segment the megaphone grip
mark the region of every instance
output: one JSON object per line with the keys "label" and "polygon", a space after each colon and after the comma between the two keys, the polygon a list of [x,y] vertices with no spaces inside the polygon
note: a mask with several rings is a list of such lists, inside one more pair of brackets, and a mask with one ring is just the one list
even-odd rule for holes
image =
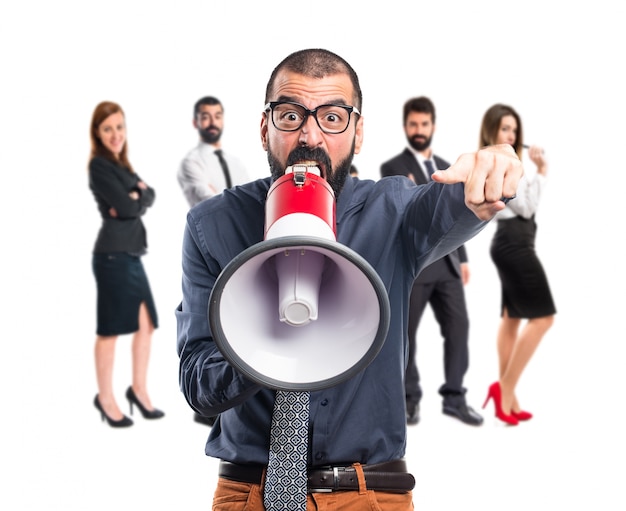
{"label": "megaphone grip", "polygon": [[318,252],[304,248],[296,248],[292,250],[288,249],[279,253],[275,257],[278,286],[278,304],[280,321],[293,326],[302,326],[316,320],[318,316],[318,308],[319,292],[325,257]]}

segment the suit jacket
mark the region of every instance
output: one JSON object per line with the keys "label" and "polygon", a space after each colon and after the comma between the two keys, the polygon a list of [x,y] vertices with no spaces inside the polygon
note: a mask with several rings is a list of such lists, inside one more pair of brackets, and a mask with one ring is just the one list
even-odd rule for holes
{"label": "suit jacket", "polygon": [[[94,157],[89,164],[89,186],[93,194],[102,218],[102,222],[93,251],[97,253],[126,252],[136,254],[144,254],[147,247],[147,239],[146,230],[141,218],[153,204],[155,199],[155,192],[153,188],[141,189],[136,185],[142,179],[135,173],[131,173],[128,169],[101,157]],[[136,191],[139,195],[139,200],[134,200],[128,194],[132,191]],[[109,212],[112,206],[117,212],[117,217],[112,217]]]}
{"label": "suit jacket", "polygon": [[[403,152],[394,157],[382,164],[380,169],[381,177],[385,177],[395,175],[412,176],[416,184],[424,184],[428,183],[427,174],[426,170],[421,167],[413,153],[407,147]],[[468,261],[466,248],[463,244],[455,251],[449,254],[440,260],[423,269],[417,278],[416,282],[426,283],[435,281],[439,279],[443,271],[450,270],[460,278],[461,276],[460,264]],[[445,169],[451,165],[445,160],[436,155],[432,155],[438,169]]]}

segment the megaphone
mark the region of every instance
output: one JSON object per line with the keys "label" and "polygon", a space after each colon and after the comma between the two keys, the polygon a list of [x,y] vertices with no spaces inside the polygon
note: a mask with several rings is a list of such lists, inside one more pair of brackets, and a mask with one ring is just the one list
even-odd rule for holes
{"label": "megaphone", "polygon": [[215,283],[208,305],[209,324],[216,344],[227,361],[248,378],[263,386],[277,390],[312,391],[332,387],[350,378],[371,363],[382,347],[389,327],[390,309],[386,289],[376,272],[366,260],[349,248],[336,241],[335,212],[335,197],[332,189],[315,166],[294,165],[272,184],[267,194],[264,240],[241,252],[222,270]]}

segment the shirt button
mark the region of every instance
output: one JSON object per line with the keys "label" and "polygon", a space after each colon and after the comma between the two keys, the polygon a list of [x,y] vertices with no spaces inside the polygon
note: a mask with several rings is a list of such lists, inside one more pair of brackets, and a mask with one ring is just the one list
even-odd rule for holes
{"label": "shirt button", "polygon": [[327,406],[328,402],[328,399],[323,399],[320,404],[322,405],[320,406]]}
{"label": "shirt button", "polygon": [[316,460],[321,460],[325,457],[323,452],[317,452],[315,456]]}

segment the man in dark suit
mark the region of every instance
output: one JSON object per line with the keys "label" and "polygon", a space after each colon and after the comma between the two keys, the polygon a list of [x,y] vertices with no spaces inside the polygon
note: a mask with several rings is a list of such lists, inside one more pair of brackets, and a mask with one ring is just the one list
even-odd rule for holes
{"label": "man in dark suit", "polygon": [[[407,414],[407,424],[419,423],[419,405],[422,395],[419,374],[416,362],[416,332],[426,306],[429,302],[444,339],[444,363],[445,383],[438,389],[443,399],[443,413],[459,419],[466,424],[481,425],[484,419],[466,403],[463,379],[469,364],[468,348],[469,322],[465,300],[464,287],[469,278],[466,248],[463,246],[425,268],[416,279],[412,289],[408,322],[409,358],[405,379]],[[381,165],[381,177],[403,175],[418,184],[426,184],[435,170],[448,168],[450,164],[432,152],[431,143],[435,128],[435,109],[431,99],[424,97],[408,99],[404,106],[404,129],[409,145],[404,151]]]}

